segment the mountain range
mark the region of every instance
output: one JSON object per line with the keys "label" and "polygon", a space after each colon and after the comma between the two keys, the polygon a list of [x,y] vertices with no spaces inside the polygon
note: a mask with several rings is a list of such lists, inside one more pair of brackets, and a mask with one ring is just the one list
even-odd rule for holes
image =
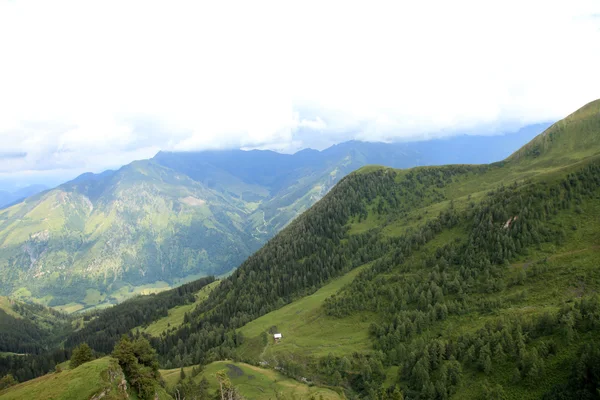
{"label": "mountain range", "polygon": [[373,143],[353,141],[342,143],[321,151],[308,149],[292,154],[255,150],[232,150],[179,153],[159,152],[153,159],[136,161],[117,170],[84,174],[69,182],[26,198],[0,212],[0,293],[24,300],[33,300],[71,312],[86,308],[114,304],[136,294],[162,290],[200,276],[228,274],[271,237],[326,194],[341,178],[364,165],[373,164],[404,168],[427,164],[482,163],[502,159],[548,126],[541,124],[527,127],[516,133],[496,136],[463,136],[412,143]]}
{"label": "mountain range", "polygon": [[[112,307],[69,316],[0,297],[0,314],[6,322],[29,317],[32,323],[21,323],[29,337],[40,337],[22,347],[12,323],[1,324],[0,363],[0,400],[25,398],[54,399],[85,398],[182,398],[283,399],[306,398],[391,400],[478,399],[595,399],[600,387],[600,274],[597,263],[600,256],[600,100],[590,103],[556,123],[504,159],[486,165],[461,164],[397,169],[379,165],[366,165],[345,176],[308,210],[295,218],[225,278],[205,277],[157,294],[134,297]],[[87,344],[91,350],[83,365],[67,367],[66,360]],[[98,192],[86,177],[87,198]],[[277,189],[278,174],[273,172],[268,183]],[[140,371],[149,372],[141,382]],[[184,176],[195,175],[191,168]]]}

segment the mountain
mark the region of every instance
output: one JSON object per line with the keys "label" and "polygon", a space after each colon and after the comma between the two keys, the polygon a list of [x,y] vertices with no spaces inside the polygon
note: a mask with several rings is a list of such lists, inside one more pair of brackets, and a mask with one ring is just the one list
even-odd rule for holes
{"label": "mountain", "polygon": [[[365,167],[341,180],[325,197],[278,234],[211,292],[210,296],[187,315],[185,324],[156,342],[165,365],[187,357],[186,363],[202,363],[226,357],[270,366],[293,377],[343,389],[348,397],[375,399],[397,398],[400,391],[409,399],[460,398],[560,399],[595,398],[600,382],[599,377],[600,275],[597,267],[600,256],[600,207],[600,100],[587,105],[551,127],[502,162],[485,165],[456,165],[398,170],[381,167]],[[274,331],[284,335],[281,341],[272,340]]]}
{"label": "mountain", "polygon": [[[37,194],[0,211],[0,293],[25,300],[32,300],[70,312],[117,303],[136,294],[163,290],[199,276],[228,274],[275,234],[326,194],[341,178],[364,165],[375,164],[405,168],[436,160],[441,163],[459,158],[466,162],[476,162],[495,157],[517,142],[524,143],[539,126],[533,126],[513,134],[494,137],[459,137],[420,143],[386,143],[346,142],[321,151],[307,149],[292,155],[260,150],[209,151],[182,153],[159,152],[153,159],[134,162],[117,170],[96,174],[88,173],[55,188]],[[466,145],[471,142],[482,144],[473,151]]]}
{"label": "mountain", "polygon": [[96,175],[89,174],[30,198],[0,213],[0,232],[1,254],[4,264],[0,268],[3,274],[2,290],[22,298],[37,297],[52,306],[80,301],[86,305],[95,305],[105,302],[108,292],[113,296],[108,301],[117,301],[117,296],[128,296],[133,290],[130,285],[140,285],[168,279],[172,282],[176,279],[199,273],[206,275],[226,272],[237,265],[261,243],[243,230],[243,223],[247,211],[242,208],[243,204],[206,187],[200,183],[151,161],[138,161],[113,172]]}
{"label": "mountain", "polygon": [[30,185],[12,192],[4,190],[0,190],[0,209],[11,205],[16,202],[20,201],[26,198],[34,195],[48,189],[46,186],[39,184]]}
{"label": "mountain", "polygon": [[[455,165],[398,170],[375,166],[364,167],[342,179],[325,197],[281,231],[220,284],[184,318],[183,324],[153,340],[166,368],[231,359],[268,366],[297,379],[342,390],[350,398],[382,399],[405,398],[411,399],[458,398],[557,399],[596,398],[599,378],[600,275],[597,267],[600,256],[600,207],[600,100],[587,105],[551,127],[503,161],[486,165]],[[284,335],[278,342],[272,339],[275,331]]]}

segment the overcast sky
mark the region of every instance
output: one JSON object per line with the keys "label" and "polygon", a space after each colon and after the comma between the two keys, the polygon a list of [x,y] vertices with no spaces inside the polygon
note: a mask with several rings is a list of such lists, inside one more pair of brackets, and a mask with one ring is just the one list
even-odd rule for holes
{"label": "overcast sky", "polygon": [[0,1],[0,178],[24,181],[47,180],[118,166],[135,159],[152,157],[159,149],[172,150],[261,147],[290,152],[305,147],[321,148],[331,143],[351,139],[376,140],[401,140],[450,135],[459,132],[495,133],[537,122],[557,120],[600,95],[600,1],[360,1],[238,1],[38,1]]}

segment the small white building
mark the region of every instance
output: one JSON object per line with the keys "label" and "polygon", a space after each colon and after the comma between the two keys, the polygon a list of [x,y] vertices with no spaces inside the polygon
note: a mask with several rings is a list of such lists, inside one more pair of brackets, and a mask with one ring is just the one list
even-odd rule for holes
{"label": "small white building", "polygon": [[282,334],[280,333],[276,333],[272,336],[274,336],[275,341],[278,341],[282,339]]}

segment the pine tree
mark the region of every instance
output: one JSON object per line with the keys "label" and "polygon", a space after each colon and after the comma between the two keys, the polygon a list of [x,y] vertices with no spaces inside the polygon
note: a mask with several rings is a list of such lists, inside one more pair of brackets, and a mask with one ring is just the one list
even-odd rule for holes
{"label": "pine tree", "polygon": [[86,343],[82,343],[74,349],[71,357],[70,364],[70,368],[73,369],[87,362],[92,361],[94,357],[92,349]]}
{"label": "pine tree", "polygon": [[158,372],[158,361],[156,352],[145,338],[139,337],[132,342],[128,336],[124,335],[114,348],[113,355],[118,361],[127,379],[131,385],[138,393],[140,399],[149,399],[153,398],[156,392],[155,388],[161,375]]}

